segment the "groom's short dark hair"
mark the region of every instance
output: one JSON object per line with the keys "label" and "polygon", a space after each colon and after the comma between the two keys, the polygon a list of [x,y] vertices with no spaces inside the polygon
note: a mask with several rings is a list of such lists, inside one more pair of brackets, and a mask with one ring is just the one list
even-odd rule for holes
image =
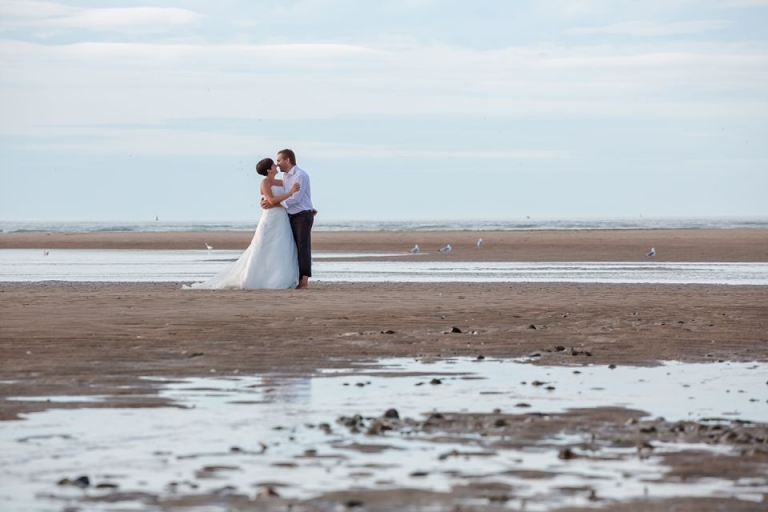
{"label": "groom's short dark hair", "polygon": [[284,157],[288,158],[293,165],[296,165],[296,159],[294,151],[290,149],[283,149],[278,152],[278,154],[282,155]]}

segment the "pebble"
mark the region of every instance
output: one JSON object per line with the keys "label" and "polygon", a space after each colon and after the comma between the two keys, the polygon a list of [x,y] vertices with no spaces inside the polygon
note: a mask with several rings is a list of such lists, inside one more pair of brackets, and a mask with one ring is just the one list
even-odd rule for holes
{"label": "pebble", "polygon": [[73,480],[65,477],[56,483],[59,485],[71,485],[82,488],[90,487],[90,480],[88,476],[82,475]]}
{"label": "pebble", "polygon": [[259,490],[259,491],[256,496],[259,497],[263,498],[274,497],[280,497],[280,495],[275,491],[273,487],[269,486],[266,486]]}

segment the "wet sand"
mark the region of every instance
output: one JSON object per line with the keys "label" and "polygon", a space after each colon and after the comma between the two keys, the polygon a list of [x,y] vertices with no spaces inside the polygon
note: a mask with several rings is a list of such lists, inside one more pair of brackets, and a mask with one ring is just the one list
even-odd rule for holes
{"label": "wet sand", "polygon": [[[544,364],[651,365],[661,360],[696,361],[768,361],[768,286],[513,284],[318,284],[305,291],[183,291],[178,284],[81,284],[48,282],[31,284],[0,284],[0,374],[7,383],[0,387],[4,396],[74,395],[103,394],[114,398],[87,407],[155,407],[169,404],[146,396],[148,386],[140,376],[195,376],[251,374],[273,371],[302,374],[323,367],[352,367],[356,363],[386,357],[440,358],[477,356],[507,358],[530,356]],[[768,261],[768,233],[763,230],[729,230],[529,232],[315,232],[315,251],[404,251],[417,243],[432,257],[474,260],[566,261],[638,261],[652,245],[658,250],[657,261]],[[1,235],[0,248],[202,248],[204,241],[218,248],[241,249],[250,241],[250,233],[163,233],[155,234],[44,235]],[[446,495],[404,490],[336,493],[313,503],[295,504],[295,510],[320,510],[325,499],[338,504],[364,495],[368,510],[408,510],[411,503],[431,502],[447,508],[489,491],[469,487]],[[764,478],[768,440],[758,436],[748,443],[737,461],[704,455],[674,462],[670,478],[681,478],[677,472],[723,471],[731,478]],[[627,412],[592,411],[564,424],[563,430],[585,428],[619,431],[627,420]],[[751,510],[740,500],[699,500],[691,498],[643,505],[648,510],[714,510],[721,505],[730,510]],[[53,408],[82,408],[84,404],[4,401],[0,401],[0,420],[18,420],[21,414]],[[461,417],[435,428],[467,430],[494,418],[488,415],[468,421]],[[167,507],[188,505],[192,502],[221,503],[221,497],[181,497]],[[455,249],[450,255],[434,254],[446,242]],[[480,235],[487,242],[479,251],[474,244]],[[476,510],[496,510],[493,502]],[[233,497],[230,505],[245,507]],[[269,509],[263,502],[252,509]]]}
{"label": "wet sand", "polygon": [[[737,262],[753,262],[768,261],[768,229],[686,229],[681,230],[603,230],[535,231],[313,231],[313,250],[323,252],[360,252],[405,253],[418,243],[422,252],[420,258],[428,260],[437,258],[470,261],[647,261],[645,254],[654,246],[657,251],[656,261]],[[251,240],[252,232],[177,232],[173,233],[88,233],[80,234],[8,233],[0,234],[0,249],[19,248],[54,249],[204,249],[206,243],[217,249],[244,250]],[[441,254],[437,250],[449,243],[454,251],[449,254]],[[476,248],[477,239],[482,237],[485,243],[481,249]]]}

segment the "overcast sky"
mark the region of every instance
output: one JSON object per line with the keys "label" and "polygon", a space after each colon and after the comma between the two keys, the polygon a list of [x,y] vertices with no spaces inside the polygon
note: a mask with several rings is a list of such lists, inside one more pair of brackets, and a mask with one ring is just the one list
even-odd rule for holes
{"label": "overcast sky", "polygon": [[66,1],[0,0],[0,220],[171,220],[246,220],[259,218],[257,161],[286,146],[296,150],[299,165],[311,174],[314,203],[324,219],[476,219],[768,215],[768,0],[314,0]]}

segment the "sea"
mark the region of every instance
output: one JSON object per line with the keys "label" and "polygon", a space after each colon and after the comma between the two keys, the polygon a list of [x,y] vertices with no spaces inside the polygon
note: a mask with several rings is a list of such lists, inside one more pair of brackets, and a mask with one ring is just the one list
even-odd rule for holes
{"label": "sea", "polygon": [[[521,230],[619,230],[644,229],[764,228],[768,228],[768,216],[751,216],[747,217],[646,217],[624,218],[577,218],[571,219],[530,217],[513,219],[479,220],[326,220],[317,217],[313,230],[321,231],[498,231]],[[0,220],[0,233],[87,233],[110,232],[178,232],[207,231],[249,231],[254,229],[259,219],[254,220],[229,220],[217,221],[181,220],[167,221],[159,220],[137,221],[6,221]]]}

